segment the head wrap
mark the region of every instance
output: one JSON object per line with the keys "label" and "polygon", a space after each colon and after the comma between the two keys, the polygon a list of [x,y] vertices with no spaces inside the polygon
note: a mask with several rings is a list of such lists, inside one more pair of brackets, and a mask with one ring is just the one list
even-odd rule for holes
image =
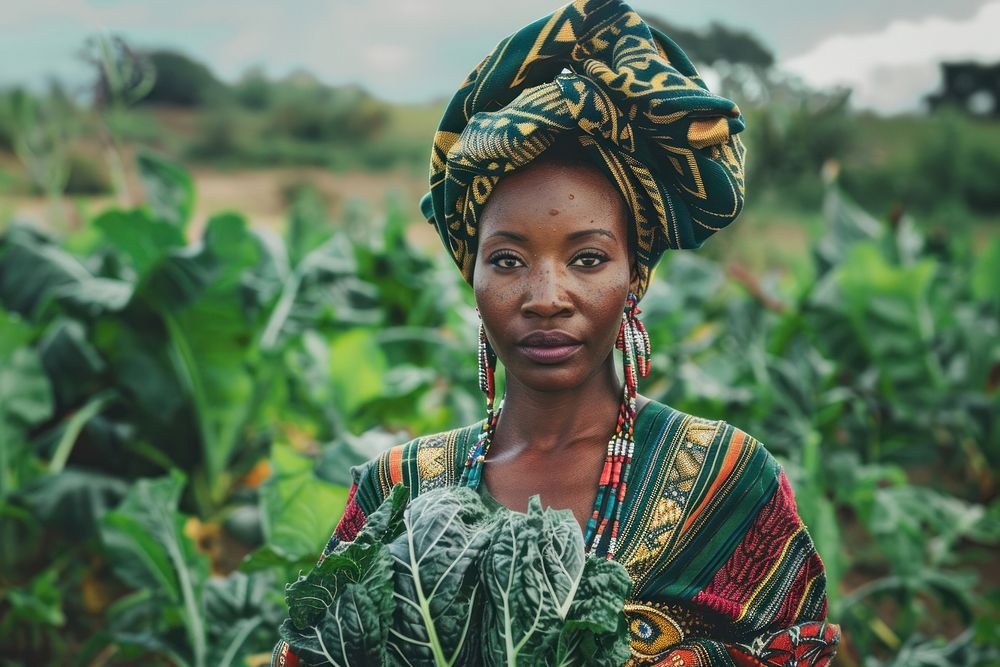
{"label": "head wrap", "polygon": [[735,103],[710,92],[683,51],[661,32],[649,26],[621,0],[578,0],[502,40],[471,74],[450,101],[435,136],[430,167],[430,190],[421,202],[422,213],[435,227],[467,281],[472,281],[480,213],[501,177],[533,161],[562,133],[576,133],[582,149],[619,189],[631,214],[630,238],[639,275],[638,296],[644,292],[652,269],[666,248],[698,248],[707,237],[732,222],[742,209],[744,148],[736,135],[745,125]]}

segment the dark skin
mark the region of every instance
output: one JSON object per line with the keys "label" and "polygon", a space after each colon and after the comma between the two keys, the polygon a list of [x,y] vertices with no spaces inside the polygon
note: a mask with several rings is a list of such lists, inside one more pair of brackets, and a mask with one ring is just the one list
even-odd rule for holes
{"label": "dark skin", "polygon": [[[614,348],[626,298],[636,278],[629,249],[626,207],[615,187],[595,168],[583,165],[566,165],[542,161],[504,178],[493,192],[480,218],[480,239],[473,280],[477,304],[490,342],[506,370],[507,385],[503,408],[484,467],[484,483],[497,501],[514,510],[525,512],[530,496],[538,494],[544,506],[571,509],[582,528],[591,514],[608,444],[616,422],[623,387],[616,374]],[[542,347],[557,348],[558,358],[552,358],[551,349],[538,353],[529,336],[561,336],[561,342],[546,341]],[[648,400],[640,397],[639,410]]]}

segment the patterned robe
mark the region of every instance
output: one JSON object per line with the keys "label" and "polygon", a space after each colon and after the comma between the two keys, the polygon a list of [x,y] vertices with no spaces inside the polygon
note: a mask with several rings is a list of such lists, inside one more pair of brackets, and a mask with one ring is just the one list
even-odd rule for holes
{"label": "patterned robe", "polygon": [[[631,636],[632,657],[627,664],[678,667],[717,666],[828,665],[841,638],[838,626],[825,622],[827,607],[824,566],[798,513],[789,483],[779,465],[757,440],[725,422],[697,418],[653,401],[640,411],[635,428],[636,452],[625,499],[623,524],[616,559],[624,565],[633,580],[633,593],[625,608]],[[396,482],[406,484],[413,497],[428,490],[458,483],[466,454],[481,430],[480,424],[420,438],[393,448],[354,472],[355,480],[346,511],[323,554],[329,553],[340,541],[351,541]],[[272,664],[293,667],[299,662],[283,643],[278,643]]]}

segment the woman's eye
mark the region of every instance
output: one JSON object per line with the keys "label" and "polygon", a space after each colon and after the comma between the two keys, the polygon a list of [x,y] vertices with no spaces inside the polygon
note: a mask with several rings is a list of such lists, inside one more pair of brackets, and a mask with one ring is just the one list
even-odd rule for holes
{"label": "woman's eye", "polygon": [[589,253],[583,253],[575,257],[570,265],[584,267],[595,267],[609,260],[605,254],[591,252]]}
{"label": "woman's eye", "polygon": [[519,258],[510,254],[498,254],[490,257],[490,262],[499,268],[506,269],[511,269],[523,265],[523,264]]}

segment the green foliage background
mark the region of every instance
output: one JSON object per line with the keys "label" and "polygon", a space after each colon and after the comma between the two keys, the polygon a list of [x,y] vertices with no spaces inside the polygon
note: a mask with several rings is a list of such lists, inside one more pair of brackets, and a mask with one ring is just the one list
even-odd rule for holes
{"label": "green foliage background", "polygon": [[[442,252],[429,252],[409,239],[413,202],[347,208],[334,216],[316,190],[296,187],[281,232],[256,228],[238,211],[218,211],[194,234],[195,186],[191,174],[164,154],[221,165],[321,163],[334,169],[423,169],[437,107],[394,109],[355,89],[331,89],[298,81],[272,82],[255,72],[231,88],[174,54],[157,62],[189,74],[149,83],[122,44],[102,51],[104,106],[82,112],[55,90],[45,97],[7,91],[0,106],[0,147],[24,168],[0,173],[0,191],[44,193],[53,204],[51,225],[5,224],[0,250],[0,664],[108,665],[159,662],[197,666],[266,664],[284,613],[283,584],[315,560],[346,504],[350,467],[411,436],[470,423],[482,416],[475,378],[476,320],[469,292]],[[799,506],[828,568],[831,618],[843,625],[846,641],[838,665],[1000,665],[1000,598],[994,569],[1000,538],[997,474],[1000,456],[1000,239],[995,232],[998,125],[957,115],[883,119],[851,113],[843,95],[792,95],[776,90],[773,102],[750,108],[750,204],[744,221],[699,252],[668,252],[642,305],[655,359],[642,393],[694,414],[728,420],[760,438],[783,462],[796,490]],[[158,107],[129,107],[145,95],[171,95],[177,80],[201,82],[182,104],[203,105],[194,133],[179,133],[155,121]],[[119,195],[74,227],[59,220],[70,183]],[[790,224],[807,230],[807,251],[782,243]],[[134,168],[127,156],[137,144],[159,149],[137,152]],[[101,153],[86,150],[95,135]]]}

